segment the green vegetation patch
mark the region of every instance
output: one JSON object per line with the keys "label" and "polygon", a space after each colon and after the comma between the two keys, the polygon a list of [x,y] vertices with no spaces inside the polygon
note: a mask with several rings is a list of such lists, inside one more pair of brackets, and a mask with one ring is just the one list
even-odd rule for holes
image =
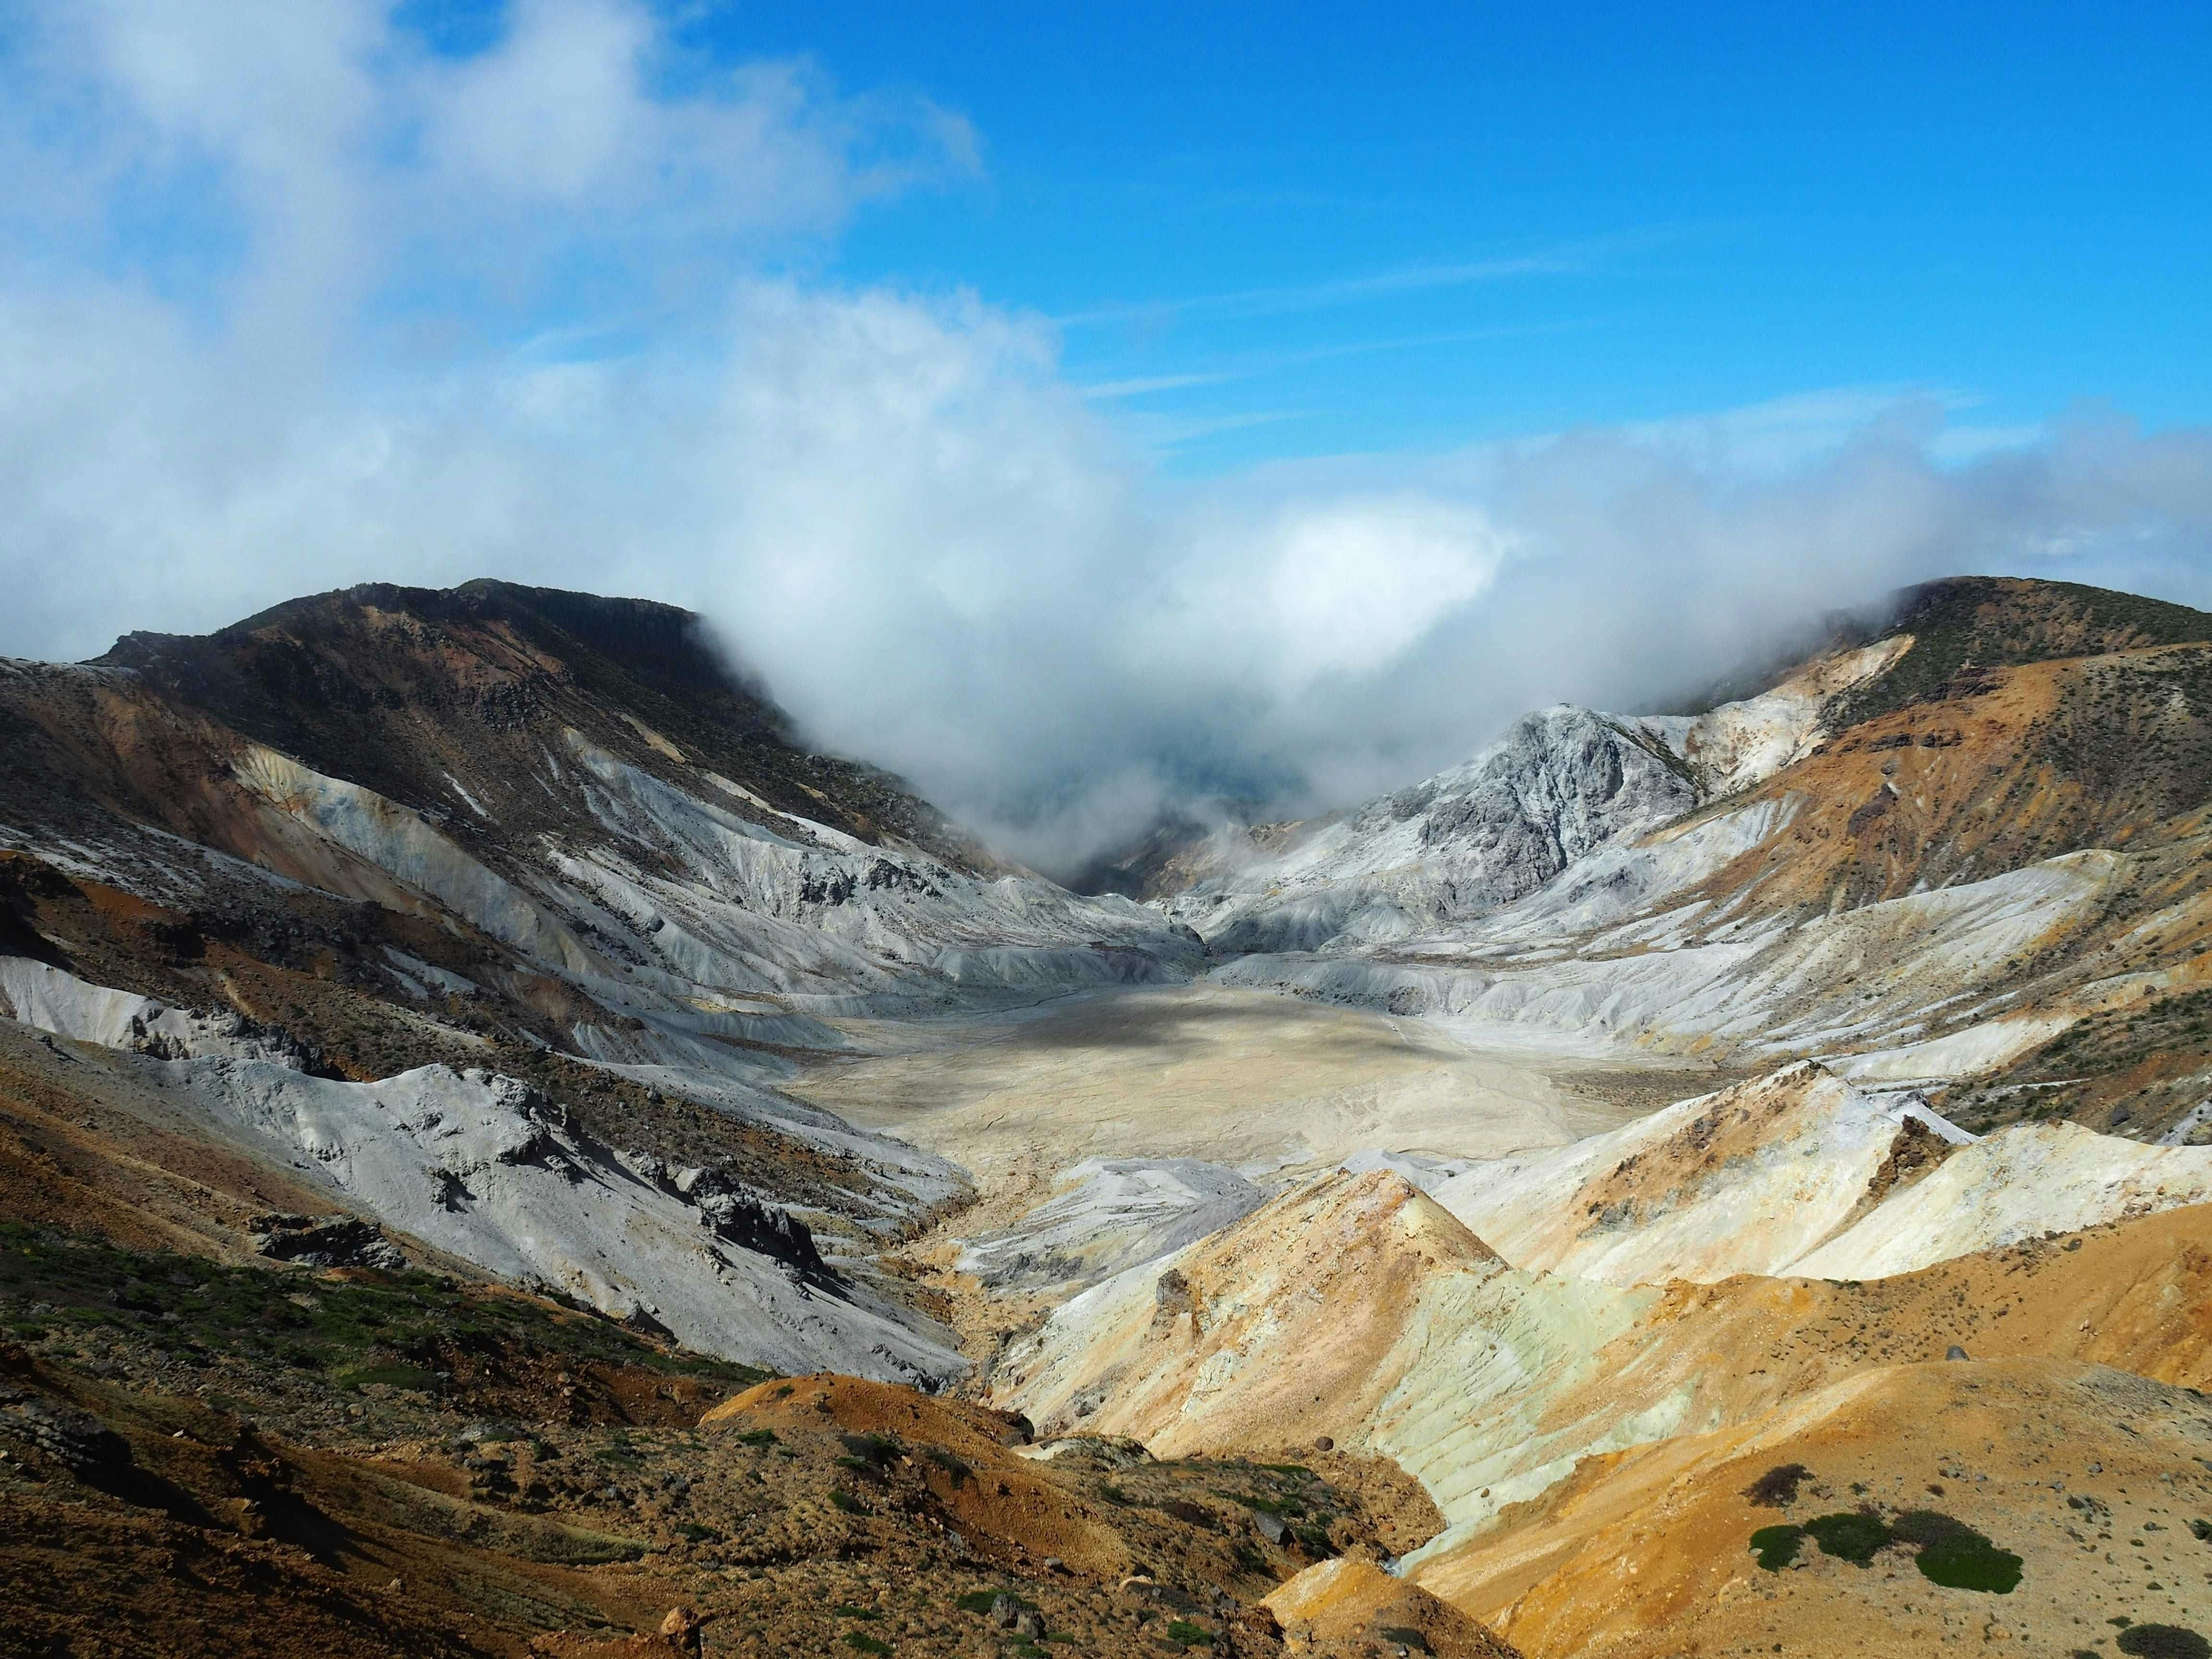
{"label": "green vegetation patch", "polygon": [[434,1390],[437,1382],[434,1373],[421,1366],[394,1361],[365,1365],[338,1372],[335,1379],[340,1386],[356,1390],[373,1385],[380,1385],[398,1389],[425,1391]]}
{"label": "green vegetation patch", "polygon": [[870,1512],[866,1505],[854,1495],[841,1489],[833,1489],[829,1495],[829,1499],[833,1507],[844,1513],[856,1515],[864,1515]]}
{"label": "green vegetation patch", "polygon": [[890,1655],[894,1650],[890,1643],[862,1632],[848,1631],[843,1636],[843,1643],[848,1648],[856,1651],[874,1655]]}
{"label": "green vegetation patch", "polygon": [[1875,1554],[1892,1540],[1891,1530],[1879,1516],[1862,1511],[1847,1511],[1820,1516],[1804,1523],[1804,1530],[1820,1544],[1824,1553],[1864,1567],[1870,1564]]}
{"label": "green vegetation patch", "polygon": [[1955,1518],[1931,1510],[1906,1511],[1888,1523],[1871,1512],[1863,1510],[1820,1516],[1802,1525],[1766,1526],[1753,1533],[1748,1544],[1763,1570],[1778,1571],[1795,1562],[1803,1539],[1812,1537],[1827,1555],[1866,1567],[1880,1550],[1894,1543],[1913,1547],[1922,1576],[1943,1587],[2001,1595],[2009,1593],[2021,1583],[2022,1562],[2019,1556],[1997,1548],[1987,1537]]}
{"label": "green vegetation patch", "polygon": [[924,1448],[924,1454],[929,1461],[945,1471],[956,1492],[975,1474],[972,1466],[956,1454],[945,1448],[933,1445]]}
{"label": "green vegetation patch", "polygon": [[639,1367],[744,1388],[767,1378],[768,1372],[698,1355],[664,1352],[607,1320],[416,1271],[331,1278],[305,1271],[224,1265],[181,1253],[125,1251],[98,1241],[18,1223],[0,1223],[0,1312],[45,1304],[37,1322],[48,1335],[103,1326],[159,1333],[164,1346],[189,1346],[266,1365],[282,1364],[328,1374],[338,1387],[434,1388],[444,1353],[513,1343],[569,1362]]}
{"label": "green vegetation patch", "polygon": [[1915,1510],[1900,1515],[1890,1528],[1897,1540],[1919,1546],[1916,1562],[1923,1576],[1941,1586],[2007,1595],[2021,1583],[2022,1561],[2020,1556],[1996,1548],[1988,1537],[1952,1517],[1934,1511]]}
{"label": "green vegetation patch", "polygon": [[1778,1572],[1795,1561],[1805,1534],[1804,1529],[1796,1525],[1784,1524],[1759,1528],[1751,1534],[1748,1547],[1757,1554],[1759,1565],[1769,1572]]}
{"label": "green vegetation patch", "polygon": [[1216,1640],[1213,1633],[1193,1623],[1179,1619],[1170,1621],[1164,1634],[1168,1640],[1184,1648],[1194,1646],[1212,1647]]}
{"label": "green vegetation patch", "polygon": [[849,1456],[846,1461],[852,1466],[879,1469],[887,1468],[897,1460],[903,1450],[897,1441],[878,1435],[847,1433],[840,1436],[841,1441]]}
{"label": "green vegetation patch", "polygon": [[2140,1659],[2206,1659],[2212,1655],[2212,1645],[2203,1636],[2186,1627],[2161,1624],[2142,1624],[2131,1626],[2123,1631],[2115,1642],[2120,1651]]}

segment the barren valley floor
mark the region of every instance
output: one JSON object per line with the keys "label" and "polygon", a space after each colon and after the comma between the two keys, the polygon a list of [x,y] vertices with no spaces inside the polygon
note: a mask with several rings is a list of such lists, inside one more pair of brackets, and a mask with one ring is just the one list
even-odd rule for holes
{"label": "barren valley floor", "polygon": [[1738,1074],[1668,1057],[1607,1057],[1470,1047],[1419,1021],[1206,983],[1087,992],[1011,1013],[921,1024],[844,1022],[870,1056],[817,1064],[784,1089],[865,1127],[887,1131],[966,1166],[990,1198],[1090,1158],[1187,1158],[1230,1164],[1255,1176],[1317,1168],[1363,1149],[1386,1146],[1440,1158],[1495,1158],[1517,1150],[1556,1146],[1615,1127],[1659,1105],[1718,1087]]}

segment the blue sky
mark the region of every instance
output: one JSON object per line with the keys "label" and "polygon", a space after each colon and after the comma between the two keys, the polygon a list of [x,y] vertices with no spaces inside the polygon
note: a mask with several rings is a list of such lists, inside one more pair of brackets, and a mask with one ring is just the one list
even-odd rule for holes
{"label": "blue sky", "polygon": [[2205,417],[2212,302],[2212,107],[2203,80],[2212,16],[2203,7],[1764,5],[965,7],[951,28],[939,9],[833,4],[713,10],[690,33],[708,51],[810,53],[848,86],[907,85],[969,115],[986,145],[983,178],[869,212],[848,233],[837,263],[858,278],[974,285],[989,297],[1069,319],[1066,364],[1086,383],[1194,382],[1121,400],[1162,427],[1255,421],[1182,441],[1184,465],[1211,469],[1270,456],[1457,441],[1730,407],[1832,386],[1928,386],[1978,399],[1960,421],[2007,426],[2039,420],[2075,398],[2106,398],[2160,424]]}
{"label": "blue sky", "polygon": [[1719,673],[1820,613],[1957,571],[2012,571],[2102,582],[2212,607],[2212,123],[2201,88],[2212,27],[2203,9],[1911,6],[1413,8],[725,5],[608,0],[0,0],[0,653],[84,658],[128,629],[204,631],[292,595],[373,580],[446,584],[482,575],[664,599],[702,611],[820,745],[887,763],[1018,854],[1056,869],[1139,830],[1162,804],[1257,797],[1280,813],[1352,802],[1461,759],[1523,709],[1557,700],[1633,708]]}

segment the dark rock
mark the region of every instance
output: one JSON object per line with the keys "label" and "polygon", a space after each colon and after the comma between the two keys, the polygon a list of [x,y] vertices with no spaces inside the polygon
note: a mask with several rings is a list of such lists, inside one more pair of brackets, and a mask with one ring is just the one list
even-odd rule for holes
{"label": "dark rock", "polygon": [[316,1267],[359,1267],[384,1271],[399,1271],[408,1265],[404,1253],[386,1239],[378,1223],[342,1214],[315,1218],[274,1212],[252,1217],[246,1230],[256,1236],[256,1253],[269,1258]]}
{"label": "dark rock", "polygon": [[131,1465],[133,1456],[128,1443],[91,1413],[33,1397],[0,1407],[0,1436],[32,1448],[77,1475],[122,1469]]}

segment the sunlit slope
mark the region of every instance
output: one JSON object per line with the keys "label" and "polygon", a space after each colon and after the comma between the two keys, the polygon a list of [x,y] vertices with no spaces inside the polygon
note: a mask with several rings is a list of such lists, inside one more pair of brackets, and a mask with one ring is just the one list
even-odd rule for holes
{"label": "sunlit slope", "polygon": [[[1942,1358],[1947,1352],[2090,1360],[2193,1385],[2205,1378],[2212,1212],[2174,1186],[2112,1189],[2089,1228],[2058,1243],[2038,1229],[2006,1249],[1984,1249],[1895,1277],[1822,1280],[1741,1274],[1709,1284],[1619,1285],[1513,1267],[1407,1182],[1380,1171],[1335,1176],[1286,1194],[1212,1238],[1108,1281],[1060,1307],[1031,1340],[1010,1347],[989,1379],[994,1400],[1041,1423],[1129,1434],[1174,1449],[1280,1450],[1321,1437],[1395,1458],[1425,1483],[1450,1525],[1437,1552],[1483,1533],[1507,1506],[1540,1496],[1589,1456],[1747,1422],[1869,1368]],[[1932,1175],[1873,1204],[1910,1204]],[[2024,1211],[2035,1208],[2033,1181],[2023,1180]]]}
{"label": "sunlit slope", "polygon": [[[2202,1629],[2211,1604],[2202,1543],[2190,1528],[2212,1504],[2212,1413],[2191,1390],[2075,1361],[2035,1358],[1873,1368],[1737,1425],[1584,1461],[1571,1479],[1481,1539],[1425,1561],[1415,1582],[1498,1631],[1533,1659],[1764,1652],[1954,1654],[1963,1646],[2018,1652],[2107,1651],[2115,1625],[2170,1623]],[[1749,1546],[1753,1534],[1842,1515],[1872,1551],[1864,1565],[1802,1536],[1787,1566],[1768,1572]],[[1923,1572],[1917,1536],[1964,1534],[1960,1571],[1940,1584]],[[1805,1471],[1790,1501],[1759,1503],[1752,1494],[1772,1470]]]}
{"label": "sunlit slope", "polygon": [[1865,1093],[1811,1061],[1765,1077],[1668,1108],[1619,1130],[1565,1147],[1476,1165],[1437,1187],[1432,1196],[1516,1266],[1625,1284],[1682,1279],[1711,1282],[1739,1273],[1870,1279],[1911,1271],[1944,1259],[2212,1198],[2212,1148],[2150,1146],[2068,1124],[2013,1125],[1975,1140],[1909,1096]]}

